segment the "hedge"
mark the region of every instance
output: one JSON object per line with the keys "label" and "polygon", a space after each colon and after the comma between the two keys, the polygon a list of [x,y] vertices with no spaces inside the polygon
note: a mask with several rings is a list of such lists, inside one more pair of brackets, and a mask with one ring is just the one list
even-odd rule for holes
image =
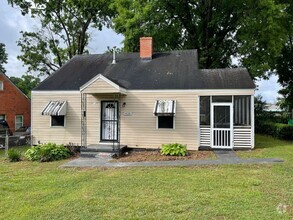
{"label": "hedge", "polygon": [[264,122],[262,123],[258,123],[256,126],[256,133],[258,133],[270,135],[277,138],[285,140],[293,140],[293,125],[276,123],[270,122]]}

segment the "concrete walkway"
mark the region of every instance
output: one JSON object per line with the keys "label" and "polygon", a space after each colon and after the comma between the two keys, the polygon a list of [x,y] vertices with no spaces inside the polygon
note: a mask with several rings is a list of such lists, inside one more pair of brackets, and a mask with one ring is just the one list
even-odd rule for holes
{"label": "concrete walkway", "polygon": [[283,160],[274,158],[256,158],[242,159],[237,156],[234,151],[214,150],[215,153],[218,159],[200,160],[187,160],[165,161],[143,162],[109,162],[113,158],[106,156],[100,156],[96,158],[78,158],[60,166],[60,167],[64,168],[71,167],[139,167],[137,166],[144,167],[149,167],[172,166],[192,166],[213,165],[236,164],[260,164],[277,163],[284,162]]}

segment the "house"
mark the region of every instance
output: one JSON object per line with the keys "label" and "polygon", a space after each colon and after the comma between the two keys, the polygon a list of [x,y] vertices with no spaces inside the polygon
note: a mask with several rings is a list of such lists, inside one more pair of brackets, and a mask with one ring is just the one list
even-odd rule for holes
{"label": "house", "polygon": [[29,98],[16,86],[15,86],[5,74],[0,72],[0,119],[5,119],[9,126],[12,133],[21,127],[29,127],[31,120],[31,103]]}
{"label": "house", "polygon": [[33,143],[54,142],[60,144],[72,143],[83,146],[92,146],[98,144],[115,148],[126,145],[133,148],[157,148],[166,143],[176,143],[186,144],[188,149],[195,150],[209,148],[222,148],[227,149],[248,148],[254,148],[254,94],[255,86],[246,68],[232,69],[198,69],[198,63],[197,50],[187,50],[157,53],[153,53],[153,42],[151,37],[140,38],[140,53],[129,53],[114,55],[109,54],[95,55],[79,55],[74,57],[32,91],[32,127]]}

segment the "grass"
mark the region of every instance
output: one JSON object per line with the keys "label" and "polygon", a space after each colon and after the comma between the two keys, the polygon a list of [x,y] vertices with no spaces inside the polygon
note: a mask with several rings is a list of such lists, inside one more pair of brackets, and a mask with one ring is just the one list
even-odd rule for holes
{"label": "grass", "polygon": [[[26,161],[11,163],[0,157],[0,219],[292,219],[293,212],[292,208],[293,202],[292,190],[293,170],[293,142],[278,141],[264,136],[257,136],[257,149],[250,152],[238,152],[241,157],[276,157],[285,159],[285,163],[279,164],[206,166],[202,167],[161,167],[100,169],[61,169],[57,167],[68,160],[46,163],[30,162]],[[286,211],[278,213],[277,208],[281,204],[287,205]]]}

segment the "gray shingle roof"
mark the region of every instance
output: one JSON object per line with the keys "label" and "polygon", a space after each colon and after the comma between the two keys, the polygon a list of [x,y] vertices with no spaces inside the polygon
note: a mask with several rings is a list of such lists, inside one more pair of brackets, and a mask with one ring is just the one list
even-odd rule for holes
{"label": "gray shingle roof", "polygon": [[184,51],[178,51],[159,53],[154,54],[152,61],[145,61],[141,60],[138,53],[132,53],[118,54],[116,57],[116,64],[112,64],[112,54],[92,55],[79,55],[74,57],[51,76],[42,82],[35,90],[79,90],[81,86],[100,73],[120,86],[126,89],[146,90],[167,89],[254,89],[255,86],[247,70],[243,68],[231,69],[198,69],[197,54],[197,50],[186,50]]}

